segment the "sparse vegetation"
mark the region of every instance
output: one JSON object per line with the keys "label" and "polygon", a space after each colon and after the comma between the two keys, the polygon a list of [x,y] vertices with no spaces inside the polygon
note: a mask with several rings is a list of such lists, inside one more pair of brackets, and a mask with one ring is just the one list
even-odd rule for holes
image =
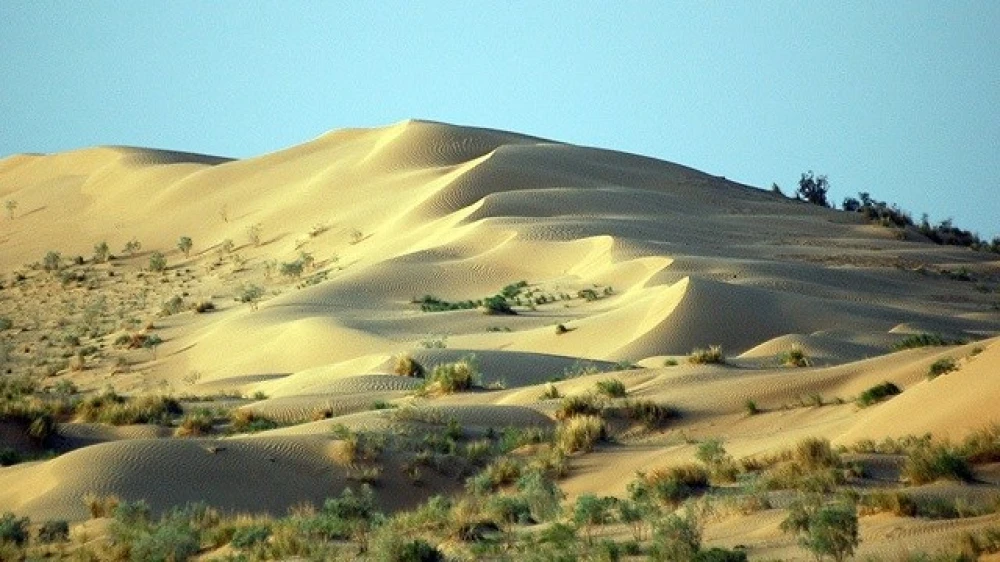
{"label": "sparse vegetation", "polygon": [[611,398],[625,397],[627,394],[627,390],[623,382],[619,379],[606,379],[596,382],[595,387],[597,392]]}
{"label": "sparse vegetation", "polygon": [[558,426],[556,432],[556,443],[559,448],[567,453],[571,453],[580,451],[585,452],[592,450],[595,444],[607,437],[605,422],[599,416],[591,415],[578,415],[563,420]]}
{"label": "sparse vegetation", "polygon": [[190,252],[193,247],[193,241],[190,237],[186,236],[181,236],[178,241],[177,246],[180,251],[184,254],[185,258],[190,258]]}
{"label": "sparse vegetation", "polygon": [[927,376],[928,379],[933,379],[939,376],[952,372],[958,368],[957,363],[954,358],[948,357],[944,357],[933,362],[928,369]]}
{"label": "sparse vegetation", "polygon": [[470,390],[481,383],[481,376],[474,356],[469,356],[459,361],[436,365],[426,377],[424,390],[433,393],[451,393]]}
{"label": "sparse vegetation", "polygon": [[892,396],[900,394],[902,391],[893,383],[887,381],[878,385],[871,387],[859,395],[856,402],[860,407],[864,408],[888,398]]}
{"label": "sparse vegetation", "polygon": [[893,350],[901,350],[932,346],[946,346],[963,344],[964,342],[960,340],[950,340],[945,338],[938,334],[921,333],[919,334],[910,335],[893,345]]}
{"label": "sparse vegetation", "polygon": [[723,355],[721,346],[713,345],[706,349],[699,348],[692,351],[688,358],[688,362],[692,364],[725,364],[725,359]]}
{"label": "sparse vegetation", "polygon": [[393,371],[396,375],[411,377],[424,377],[425,371],[423,366],[411,356],[407,354],[403,354],[396,357]]}
{"label": "sparse vegetation", "polygon": [[805,367],[810,366],[811,363],[809,358],[801,347],[797,345],[792,345],[789,349],[779,354],[777,358],[779,363],[780,364],[787,367]]}

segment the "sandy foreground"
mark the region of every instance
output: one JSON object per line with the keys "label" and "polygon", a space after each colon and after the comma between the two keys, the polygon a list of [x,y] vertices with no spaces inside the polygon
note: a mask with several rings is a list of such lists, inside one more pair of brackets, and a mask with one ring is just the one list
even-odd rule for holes
{"label": "sandy foreground", "polygon": [[[1000,255],[928,243],[918,234],[871,225],[857,214],[829,210],[667,162],[503,132],[408,120],[385,128],[336,131],[294,148],[244,160],[123,147],[92,148],[51,155],[19,155],[0,160],[0,199],[17,201],[16,209],[0,221],[0,314],[14,324],[1,333],[11,373],[45,371],[43,387],[70,380],[84,396],[111,386],[122,394],[223,395],[236,407],[277,420],[282,427],[252,434],[177,438],[165,426],[62,423],[57,457],[0,468],[0,509],[43,519],[87,520],[86,493],[146,500],[157,510],[199,499],[231,512],[284,514],[289,507],[335,495],[353,481],[352,468],[338,464],[336,427],[384,433],[455,419],[468,434],[483,435],[509,427],[553,428],[559,400],[541,398],[550,380],[561,396],[590,393],[598,381],[618,378],[630,397],[671,405],[682,415],[656,431],[624,430],[614,442],[572,457],[562,487],[569,503],[582,493],[622,496],[638,471],[693,461],[698,441],[721,437],[733,458],[779,452],[805,437],[827,437],[835,446],[926,433],[956,441],[1000,418]],[[880,514],[862,517],[861,555],[890,557],[938,547],[965,531],[1000,525],[1000,514],[945,521]],[[706,545],[747,547],[752,558],[809,558],[778,526],[785,514],[777,508],[747,515],[716,515],[705,526]],[[414,507],[434,494],[462,490],[462,480],[429,471],[419,487],[404,475],[405,454],[388,453],[381,461],[378,499],[386,510]],[[422,380],[394,374],[395,358],[406,353],[427,367],[476,355],[483,387],[449,395],[414,395]],[[485,314],[478,308],[425,313],[419,301],[426,296],[453,303],[482,299],[525,280],[510,302],[517,315]],[[985,468],[978,484],[934,483],[927,494],[998,496],[1000,470]],[[81,365],[61,366],[63,336],[81,326],[79,345],[98,349]],[[854,397],[887,380],[904,392],[876,406],[859,408]],[[893,344],[922,333],[968,343],[893,351]],[[689,365],[692,349],[721,345],[725,365]],[[125,350],[113,343],[120,334],[157,334],[162,344]],[[805,367],[783,366],[778,356],[795,347],[809,359]],[[50,251],[60,252],[60,272],[33,266]],[[927,369],[947,357],[956,369],[930,381]],[[116,259],[95,264],[93,247],[104,240]],[[32,447],[8,427],[0,438],[26,452]],[[178,295],[185,305],[173,314],[160,314],[165,302]],[[149,271],[154,251],[166,258],[164,272]],[[263,290],[254,303],[238,302],[255,285]],[[210,301],[215,310],[199,314],[187,306]],[[177,246],[183,235],[194,243],[187,256]],[[283,264],[301,264],[300,274],[282,274]],[[142,244],[132,253],[122,250],[132,239]],[[748,400],[761,411],[749,416]]]}

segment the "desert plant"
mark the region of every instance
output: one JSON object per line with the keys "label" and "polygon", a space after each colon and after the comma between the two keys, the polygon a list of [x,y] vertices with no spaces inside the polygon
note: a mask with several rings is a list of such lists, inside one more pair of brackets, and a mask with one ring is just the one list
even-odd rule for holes
{"label": "desert plant", "polygon": [[761,410],[756,402],[752,399],[747,398],[744,402],[744,411],[750,416],[760,414]]}
{"label": "desert plant", "polygon": [[296,261],[281,263],[279,269],[281,274],[286,277],[297,278],[301,277],[304,270],[304,264],[299,260],[294,260]]}
{"label": "desert plant", "polygon": [[58,542],[66,542],[69,538],[69,526],[67,520],[50,520],[43,523],[38,530],[38,538],[41,543],[48,544]]}
{"label": "desert plant", "polygon": [[12,512],[7,512],[0,516],[0,544],[7,542],[19,545],[25,544],[28,540],[28,530],[30,523],[29,518],[17,518]]}
{"label": "desert plant", "polygon": [[826,175],[816,176],[811,170],[800,175],[799,186],[796,192],[797,197],[816,205],[826,207],[830,206],[827,200],[827,193],[829,189],[829,183]]}
{"label": "desert plant", "polygon": [[258,247],[262,244],[262,235],[263,227],[261,223],[255,223],[246,227],[246,232],[248,240],[253,246]]}
{"label": "desert plant", "polygon": [[177,246],[180,251],[184,254],[185,258],[189,257],[191,249],[193,248],[193,241],[190,237],[186,236],[181,236],[178,241]]}
{"label": "desert plant", "polygon": [[560,323],[556,325],[555,330],[556,335],[561,335],[566,333],[570,331],[569,330],[564,324]]}
{"label": "desert plant", "polygon": [[110,253],[110,249],[106,241],[102,241],[94,246],[93,254],[95,263],[103,263],[107,261]]}
{"label": "desert plant", "polygon": [[99,496],[91,492],[89,492],[83,495],[83,502],[87,507],[91,518],[98,518],[111,517],[121,502],[119,498],[113,495]]}
{"label": "desert plant", "polygon": [[560,420],[564,420],[581,415],[598,416],[602,414],[604,407],[600,398],[593,394],[588,394],[568,396],[562,399],[555,413],[555,417]]}
{"label": "desert plant", "polygon": [[493,315],[516,315],[517,313],[512,309],[510,305],[504,297],[500,295],[493,296],[483,299],[482,310],[484,314]]}
{"label": "desert plant", "polygon": [[481,377],[476,360],[474,356],[469,356],[456,362],[436,365],[426,377],[425,390],[431,392],[451,393],[468,390],[474,386],[480,384]]}
{"label": "desert plant", "polygon": [[893,383],[887,381],[870,388],[861,393],[856,400],[857,405],[863,408],[879,402],[892,396],[900,394],[902,391]]}
{"label": "desert plant", "polygon": [[363,241],[365,237],[363,232],[358,229],[352,229],[349,234],[350,240],[350,245],[355,245]]}
{"label": "desert plant", "polygon": [[575,524],[584,529],[584,535],[588,544],[592,544],[592,527],[603,525],[612,521],[612,508],[616,499],[612,497],[599,497],[590,493],[579,495],[573,507],[572,518]]}
{"label": "desert plant", "polygon": [[546,383],[545,389],[539,399],[557,399],[561,397],[561,395],[557,387],[553,383],[549,382],[550,383]]}
{"label": "desert plant", "polygon": [[786,532],[797,534],[801,545],[815,555],[819,561],[828,556],[837,562],[841,562],[852,555],[859,542],[857,510],[855,504],[842,502],[826,505],[811,505],[802,501],[797,501],[792,505],[788,517],[781,523],[781,529]]}
{"label": "desert plant", "polygon": [[688,362],[692,364],[725,364],[725,359],[722,352],[721,346],[715,345],[708,348],[709,349],[697,348],[692,351],[688,358]]}
{"label": "desert plant", "polygon": [[211,432],[214,424],[214,420],[211,414],[205,410],[200,410],[184,416],[175,432],[176,437],[196,437],[205,435]]}
{"label": "desert plant", "polygon": [[252,283],[246,283],[248,284],[241,285],[238,291],[236,299],[238,302],[250,304],[252,309],[256,309],[258,301],[263,297],[265,292],[263,287],[261,287]]}
{"label": "desert plant", "polygon": [[695,514],[690,510],[686,510],[684,516],[673,514],[654,522],[652,544],[650,550],[650,559],[660,562],[687,560],[695,561],[701,549],[702,530]]}
{"label": "desert plant", "polygon": [[801,347],[797,345],[793,345],[791,348],[779,354],[777,359],[781,365],[789,367],[806,367],[810,365],[810,360]]}
{"label": "desert plant", "polygon": [[962,481],[971,481],[973,477],[972,471],[966,459],[957,451],[947,444],[928,444],[924,446],[918,446],[909,453],[904,464],[902,475],[904,479],[913,484],[919,485],[929,483],[941,479],[946,479]]}
{"label": "desert plant", "polygon": [[5,200],[5,208],[7,212],[9,220],[13,220],[14,216],[14,213],[18,206],[18,201],[11,199]]}
{"label": "desert plant", "polygon": [[709,476],[706,469],[696,464],[684,464],[653,470],[646,473],[637,473],[638,479],[646,488],[649,497],[669,506],[675,506],[687,498],[709,487]]}
{"label": "desert plant", "polygon": [[649,400],[626,400],[621,405],[604,409],[617,416],[643,424],[648,429],[655,429],[661,427],[671,420],[679,417],[679,412],[670,406]]}
{"label": "desert plant", "polygon": [[960,344],[964,342],[957,340],[950,340],[943,337],[939,334],[922,333],[908,336],[893,345],[893,350],[902,350],[930,346],[944,346]]}
{"label": "desert plant", "polygon": [[589,452],[600,441],[606,439],[607,434],[605,423],[600,417],[592,415],[578,415],[560,422],[556,430],[556,443],[559,448],[567,453],[580,452]]}
{"label": "desert plant", "polygon": [[165,256],[162,252],[156,251],[150,255],[149,262],[149,267],[151,271],[160,272],[164,271],[167,266],[167,261]]}
{"label": "desert plant", "polygon": [[180,313],[184,308],[184,301],[182,297],[178,295],[175,295],[162,304],[160,314],[163,316],[169,316]]}
{"label": "desert plant", "polygon": [[606,396],[613,398],[623,397],[627,395],[627,391],[623,382],[619,379],[607,379],[596,382],[595,387],[597,392]]}
{"label": "desert plant", "polygon": [[135,254],[139,252],[142,246],[138,239],[133,238],[127,242],[123,248],[123,253],[129,254],[130,256]]}
{"label": "desert plant", "polygon": [[398,375],[402,376],[423,378],[425,372],[424,367],[409,354],[402,354],[396,357],[393,372]]}
{"label": "desert plant", "polygon": [[949,357],[945,357],[935,361],[930,366],[927,373],[927,379],[933,379],[944,374],[950,373],[958,368],[955,359]]}
{"label": "desert plant", "polygon": [[53,251],[48,251],[43,258],[42,262],[42,266],[45,271],[57,271],[61,268],[62,262],[62,258],[59,252]]}

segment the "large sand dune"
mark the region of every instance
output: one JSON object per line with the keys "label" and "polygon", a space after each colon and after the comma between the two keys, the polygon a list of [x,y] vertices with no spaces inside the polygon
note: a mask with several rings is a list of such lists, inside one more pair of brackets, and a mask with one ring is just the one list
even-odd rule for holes
{"label": "large sand dune", "polygon": [[[331,461],[331,427],[398,430],[414,423],[371,406],[377,402],[412,408],[410,418],[454,419],[476,433],[511,425],[550,427],[555,403],[538,398],[552,380],[563,395],[584,393],[613,371],[634,397],[669,402],[684,414],[673,430],[578,459],[565,487],[571,496],[588,491],[621,494],[634,471],[693,457],[693,448],[682,439],[722,435],[738,456],[773,451],[807,435],[822,435],[840,443],[928,432],[957,439],[1000,416],[1000,359],[999,262],[994,254],[931,244],[915,232],[895,233],[851,214],[822,208],[668,162],[503,132],[408,120],[382,129],[336,131],[287,150],[242,160],[138,148],[103,147],[50,155],[19,155],[0,160],[0,198],[18,201],[14,217],[0,222],[0,268],[12,275],[52,250],[89,259],[95,244],[105,240],[118,259],[96,270],[121,285],[121,314],[152,322],[164,342],[152,352],[134,350],[125,373],[101,362],[81,372],[60,372],[87,392],[109,385],[131,392],[264,394],[241,407],[292,425],[251,437],[177,440],[150,429],[127,431],[68,425],[63,435],[78,448],[54,459],[0,469],[0,508],[45,517],[83,518],[85,492],[145,498],[157,509],[198,498],[231,510],[280,513],[300,500],[318,502],[346,486],[347,472]],[[408,354],[426,367],[476,356],[486,390],[447,396],[414,396],[419,380],[393,374],[394,357]],[[59,287],[17,288],[16,283],[0,294],[8,308],[34,319],[36,331],[76,317],[81,309],[59,303]],[[432,492],[458,488],[445,477],[413,492],[392,457],[378,493],[387,507],[412,506]],[[424,296],[455,303],[488,297],[521,280],[527,283],[511,301],[517,315],[487,314],[476,308],[423,313]],[[919,332],[967,340],[995,338],[967,346],[891,352],[894,343]],[[720,526],[708,536],[747,535],[746,542],[773,543],[776,525],[765,518]],[[215,312],[152,317],[160,302],[182,292],[187,300],[212,300]],[[905,390],[888,403],[858,411],[852,397],[887,379]],[[721,344],[728,365],[686,365],[689,351]],[[929,382],[924,376],[930,363],[946,355],[959,360],[959,370]],[[776,356],[795,346],[810,356],[809,368],[782,367]],[[280,267],[301,258],[304,251],[312,257],[301,276],[283,276]],[[167,255],[166,273],[140,272],[155,250]],[[264,288],[258,307],[234,301],[252,284]],[[845,402],[821,408],[801,407],[805,396]],[[765,411],[749,418],[742,412],[748,398]],[[181,235],[194,240],[189,257],[176,248]],[[131,239],[142,242],[134,256],[118,251]],[[30,316],[18,303],[47,303]],[[972,281],[955,278],[958,270],[971,272]],[[80,285],[68,290],[93,301]]]}

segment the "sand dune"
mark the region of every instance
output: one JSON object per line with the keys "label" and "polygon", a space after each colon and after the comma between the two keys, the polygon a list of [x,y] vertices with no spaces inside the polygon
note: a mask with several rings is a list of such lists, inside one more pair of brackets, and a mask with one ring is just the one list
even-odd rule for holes
{"label": "sand dune", "polygon": [[[824,436],[840,444],[927,432],[956,439],[1000,417],[997,407],[1000,264],[995,255],[928,243],[916,231],[898,232],[867,223],[859,215],[822,208],[668,162],[505,132],[409,120],[384,128],[337,131],[285,150],[243,160],[129,147],[101,147],[48,155],[17,155],[0,160],[0,197],[18,202],[0,230],[0,266],[5,274],[0,313],[15,319],[7,337],[17,365],[40,369],[75,356],[61,347],[69,332],[95,350],[77,371],[61,366],[42,385],[72,380],[85,393],[112,386],[123,392],[226,393],[229,404],[286,425],[256,435],[192,440],[172,439],[170,427],[63,424],[61,437],[72,451],[53,459],[0,469],[0,507],[37,517],[85,518],[82,495],[91,492],[146,499],[158,509],[198,498],[228,510],[281,512],[300,500],[318,502],[347,486],[350,471],[331,460],[339,428],[389,434],[440,431],[450,419],[477,437],[508,426],[552,429],[558,400],[541,398],[551,380],[561,396],[594,393],[597,381],[622,379],[630,398],[669,403],[683,414],[665,430],[626,432],[621,444],[574,458],[563,486],[572,499],[581,493],[622,494],[635,471],[693,459],[693,440],[722,435],[734,456],[773,452],[804,436]],[[423,380],[394,374],[395,357],[409,355],[426,369],[475,356],[484,386],[469,393],[417,396]],[[720,545],[753,543],[761,556],[795,557],[794,545],[777,531],[780,510],[711,525],[705,535]],[[412,506],[434,491],[458,489],[462,482],[436,475],[430,485],[416,488],[401,475],[407,452],[387,452],[379,496],[388,508]],[[929,544],[955,529],[873,518],[864,528],[882,544],[864,552],[891,553],[908,533]],[[856,395],[885,380],[901,386],[902,395],[862,410],[852,403]],[[892,352],[905,337],[927,333],[974,343]],[[720,344],[726,359],[723,365],[688,365],[691,350]],[[160,336],[158,347],[126,349],[115,339],[139,332]],[[482,300],[506,290],[515,314],[486,314]],[[958,370],[927,381],[929,365],[947,356],[957,360]],[[810,362],[803,369],[783,366],[778,356],[796,347]],[[64,258],[57,272],[33,265],[52,249]],[[100,264],[91,259],[95,244],[106,241],[115,259]],[[166,271],[149,271],[153,251],[166,255]],[[171,297],[182,298],[183,308],[160,313]],[[194,241],[187,255],[177,247],[182,235]],[[760,415],[746,416],[748,399],[760,406]],[[200,314],[188,309],[199,302],[215,307]],[[428,301],[453,310],[422,311]],[[123,250],[134,239],[142,249]]]}

